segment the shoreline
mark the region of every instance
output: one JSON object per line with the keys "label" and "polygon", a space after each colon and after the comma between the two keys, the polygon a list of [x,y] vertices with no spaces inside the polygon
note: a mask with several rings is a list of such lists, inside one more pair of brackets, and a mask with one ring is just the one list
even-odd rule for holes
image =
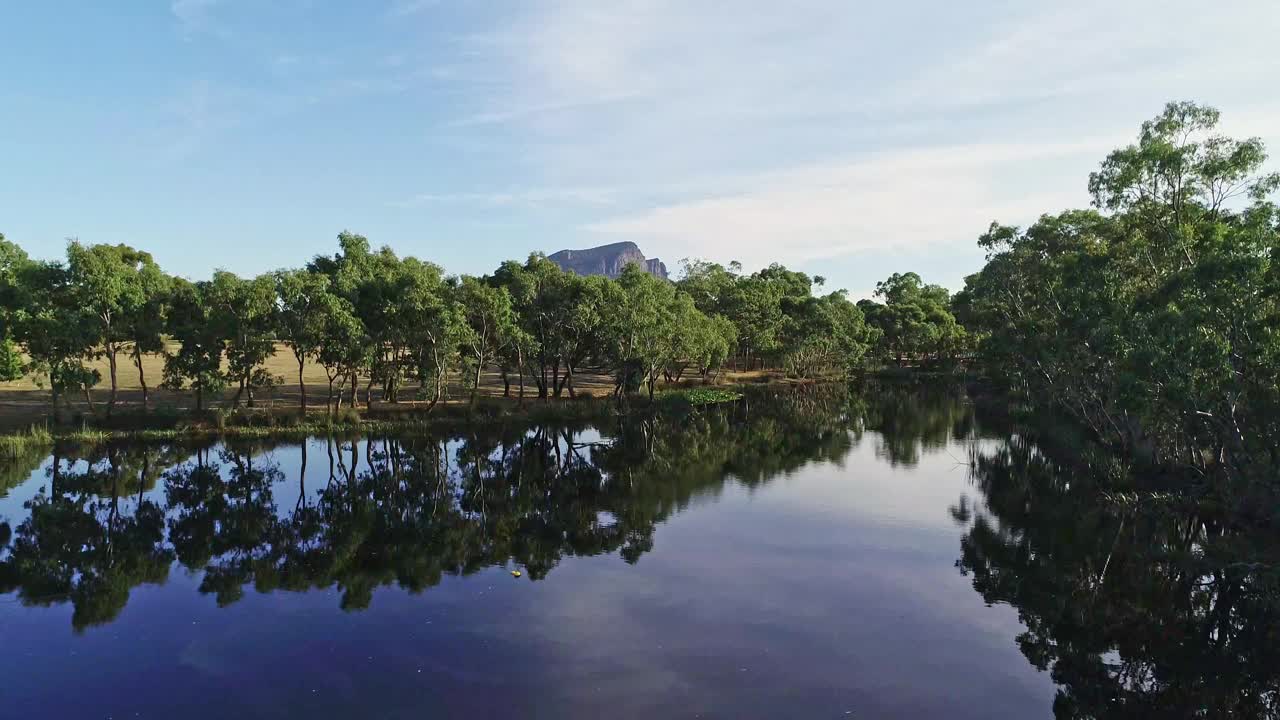
{"label": "shoreline", "polygon": [[[710,387],[675,389],[660,392],[651,403],[647,397],[632,397],[621,410],[613,397],[599,396],[552,399],[527,399],[521,406],[515,399],[484,397],[473,404],[466,402],[438,406],[431,410],[415,407],[393,408],[382,407],[354,412],[348,407],[334,415],[311,412],[304,418],[297,409],[245,408],[174,413],[133,411],[98,420],[111,424],[52,425],[47,418],[22,430],[0,434],[0,460],[60,443],[95,444],[117,441],[158,441],[201,438],[294,440],[333,434],[430,433],[450,425],[474,428],[521,424],[590,422],[646,413],[680,412],[737,401],[753,389],[750,385],[736,384]],[[756,384],[753,388],[795,387],[797,383],[773,382]]]}

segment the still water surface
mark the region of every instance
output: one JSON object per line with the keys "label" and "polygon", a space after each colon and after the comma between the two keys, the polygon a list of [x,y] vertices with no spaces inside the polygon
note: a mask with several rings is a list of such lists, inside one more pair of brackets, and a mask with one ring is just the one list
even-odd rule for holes
{"label": "still water surface", "polygon": [[[1058,639],[1030,640],[1015,600],[1035,588],[1000,594],[1021,561],[993,568],[991,557],[1026,544],[1020,530],[1002,530],[987,498],[1005,496],[1038,455],[1013,436],[981,431],[967,400],[958,393],[893,389],[858,395],[841,391],[779,394],[683,417],[597,427],[550,427],[421,438],[315,438],[303,443],[180,444],[65,450],[0,475],[0,594],[0,718],[544,717],[549,718],[1026,718],[1076,715],[1075,696],[1098,695],[1097,716],[1124,681],[1105,637],[1084,653],[1102,674],[1054,675],[1052,649]],[[1119,541],[1112,531],[1083,550],[1094,573]],[[1045,585],[1042,599],[1059,608],[1075,600]]]}

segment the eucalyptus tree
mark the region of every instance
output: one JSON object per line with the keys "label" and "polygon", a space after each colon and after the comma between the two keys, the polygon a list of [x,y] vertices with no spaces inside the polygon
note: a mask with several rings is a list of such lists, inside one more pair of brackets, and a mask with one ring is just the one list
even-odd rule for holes
{"label": "eucalyptus tree", "polygon": [[4,239],[4,235],[0,232],[0,382],[17,380],[24,374],[24,365],[15,335],[15,326],[28,301],[28,291],[24,279],[29,272],[32,262],[25,251],[17,245]]}
{"label": "eucalyptus tree", "polygon": [[785,350],[783,356],[784,367],[794,376],[806,378],[825,372],[845,374],[859,367],[864,356],[879,338],[879,330],[866,324],[862,310],[847,299],[842,291],[818,297],[812,296],[788,302],[784,307],[786,318],[781,336]]}
{"label": "eucalyptus tree", "polygon": [[[493,275],[491,283],[505,289],[511,296],[517,323],[529,339],[524,361],[537,386],[539,398],[548,398],[559,385],[559,369],[565,358],[565,324],[571,307],[570,300],[576,276],[563,270],[540,253],[533,253],[523,265],[513,261],[504,262]],[[520,367],[522,375],[526,368]]]}
{"label": "eucalyptus tree", "polygon": [[303,270],[281,271],[275,273],[278,317],[278,339],[290,348],[297,363],[301,413],[306,414],[308,406],[308,399],[305,378],[305,364],[308,358],[315,358],[325,340],[326,326],[330,319],[329,306],[337,300],[330,291],[331,280],[327,275]]}
{"label": "eucalyptus tree", "polygon": [[611,284],[604,300],[610,311],[604,323],[602,352],[610,364],[615,380],[615,396],[621,404],[626,393],[645,383],[652,400],[657,379],[672,353],[671,340],[677,293],[674,285],[649,274],[633,264],[626,267],[616,283]]}
{"label": "eucalyptus tree", "polygon": [[951,301],[949,291],[937,285],[925,284],[917,273],[908,272],[894,274],[877,284],[876,295],[883,302],[863,301],[858,303],[868,322],[881,331],[883,349],[900,366],[909,358],[919,359],[952,357],[965,347],[966,339],[964,329],[957,322],[950,309]]}
{"label": "eucalyptus tree", "polygon": [[981,353],[993,364],[1004,362],[1015,387],[1037,401],[1054,404],[1110,442],[1149,460],[1180,463],[1202,473],[1225,472],[1228,477],[1257,479],[1256,487],[1266,486],[1280,461],[1273,450],[1280,441],[1280,291],[1274,262],[1280,243],[1276,207],[1267,199],[1280,185],[1280,175],[1263,171],[1266,150],[1258,139],[1232,139],[1217,134],[1218,111],[1190,103],[1173,103],[1141,128],[1137,142],[1110,154],[1088,183],[1098,211],[1072,211],[1044,218],[1025,230],[995,224],[980,242],[989,250],[987,266],[968,280],[964,303],[985,335]]}
{"label": "eucalyptus tree", "polygon": [[232,404],[238,406],[246,392],[249,406],[254,406],[254,387],[263,385],[266,378],[263,364],[274,354],[278,312],[275,279],[268,274],[252,279],[243,279],[225,271],[216,271],[202,298],[208,304],[211,318],[226,339],[227,379],[239,385]]}
{"label": "eucalyptus tree", "polygon": [[567,273],[567,288],[565,295],[565,306],[560,313],[559,336],[564,372],[563,379],[553,383],[553,393],[558,398],[566,387],[571,398],[576,395],[573,384],[574,373],[596,353],[601,343],[603,318],[609,309],[603,304],[609,279],[599,276],[581,277]]}
{"label": "eucalyptus tree", "polygon": [[23,269],[19,281],[25,288],[25,306],[17,315],[16,332],[31,360],[29,369],[48,381],[51,393],[51,405],[56,415],[59,411],[59,400],[65,400],[68,392],[81,390],[91,413],[94,409],[90,391],[101,379],[101,374],[86,363],[94,356],[99,336],[97,322],[93,313],[79,303],[70,275],[63,264],[55,262],[28,263]]}
{"label": "eucalyptus tree", "polygon": [[110,387],[107,412],[111,413],[116,404],[119,384],[118,373],[118,354],[130,346],[145,392],[145,378],[142,374],[141,353],[155,351],[158,340],[158,324],[155,317],[160,309],[157,302],[164,292],[165,285],[163,273],[149,254],[124,245],[84,245],[74,240],[67,247],[67,267],[70,284],[79,306],[93,315],[97,323],[98,343],[107,362]]}
{"label": "eucalyptus tree", "polygon": [[483,370],[497,358],[517,327],[510,296],[505,288],[492,286],[481,279],[468,276],[463,277],[457,291],[457,301],[460,305],[466,322],[467,332],[463,335],[461,344],[465,348],[472,371],[470,380],[471,400],[474,405],[481,383]]}
{"label": "eucalyptus tree", "polygon": [[335,398],[334,387],[335,381],[355,376],[367,363],[368,355],[365,329],[348,300],[335,294],[327,294],[321,297],[325,301],[312,311],[320,316],[320,334],[314,349],[316,359],[325,369],[328,385],[326,407],[329,412],[337,411],[341,403],[341,392]]}
{"label": "eucalyptus tree", "polygon": [[468,323],[463,307],[457,300],[458,289],[452,279],[445,279],[439,266],[410,258],[406,260],[407,280],[400,295],[399,320],[402,324],[401,332],[406,353],[406,363],[415,371],[419,381],[419,393],[425,395],[429,392],[430,407],[434,407],[443,397],[450,371],[456,366],[461,344],[468,333]]}
{"label": "eucalyptus tree", "polygon": [[206,396],[217,393],[225,388],[226,380],[221,371],[222,358],[227,343],[226,324],[218,321],[209,295],[213,292],[209,282],[195,283],[179,278],[173,281],[169,298],[169,311],[166,323],[167,333],[178,345],[177,350],[166,355],[164,370],[164,385],[173,390],[181,390],[189,385],[195,390],[196,410],[204,410]]}

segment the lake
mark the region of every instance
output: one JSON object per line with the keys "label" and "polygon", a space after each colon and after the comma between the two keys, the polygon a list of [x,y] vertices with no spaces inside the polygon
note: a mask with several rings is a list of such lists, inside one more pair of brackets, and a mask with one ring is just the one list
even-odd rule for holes
{"label": "lake", "polygon": [[1225,528],[1174,508],[1155,512],[1104,494],[1093,474],[982,412],[959,390],[882,386],[860,390],[822,386],[798,390],[764,390],[734,404],[610,425],[467,430],[435,437],[312,438],[304,443],[192,442],[78,448],[12,462],[0,475],[0,717],[11,718],[510,718],[960,718],[1270,716],[1275,713],[1280,665],[1274,576],[1221,559],[1218,549],[1240,545]]}

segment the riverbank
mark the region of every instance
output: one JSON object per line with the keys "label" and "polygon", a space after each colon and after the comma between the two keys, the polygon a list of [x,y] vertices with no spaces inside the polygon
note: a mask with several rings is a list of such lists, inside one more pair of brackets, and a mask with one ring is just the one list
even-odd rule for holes
{"label": "riverbank", "polygon": [[[144,355],[142,362],[150,412],[142,413],[144,387],[133,365],[122,366],[112,427],[125,427],[118,418],[145,417],[141,425],[130,429],[158,429],[156,415],[188,420],[195,411],[195,396],[189,389],[177,391],[157,386],[163,375],[164,364],[162,355]],[[0,383],[0,434],[21,433],[34,425],[50,424],[49,390],[28,379]],[[279,345],[263,367],[272,375],[284,379],[284,383],[259,390],[255,405],[275,412],[300,414],[304,386],[299,384],[298,368],[287,348]],[[552,405],[579,402],[584,397],[607,400],[613,391],[613,377],[599,368],[583,368],[574,373],[573,386],[577,398],[569,398],[567,388],[561,398],[538,399],[532,379],[527,377],[525,405],[547,402]],[[110,390],[100,384],[86,398],[82,393],[65,399],[65,425],[77,427],[102,425]],[[741,371],[725,369],[716,385],[703,386],[701,378],[685,378],[680,382],[659,384],[659,391],[793,382],[776,371],[760,370]],[[400,403],[386,403],[377,399],[367,408],[368,378],[361,378],[359,410],[366,418],[388,413],[424,411],[429,402],[417,399],[420,390],[415,382],[406,382],[400,389]],[[302,376],[309,407],[307,422],[319,422],[324,416],[329,383],[323,367],[309,360],[304,363]],[[480,376],[479,401],[518,405],[518,377],[509,377],[509,388],[497,368],[490,368]],[[445,389],[446,400],[438,404],[434,411],[457,412],[456,407],[469,405],[470,392],[457,374],[452,374]],[[234,410],[235,387],[205,398],[206,408],[222,408],[226,414]],[[97,358],[87,364],[105,378],[109,372],[105,360]]]}
{"label": "riverbank", "polygon": [[41,423],[0,436],[0,459],[14,457],[61,442],[92,444],[122,440],[155,441],[209,437],[233,439],[300,439],[313,436],[339,434],[410,434],[436,432],[447,426],[487,427],[510,424],[569,423],[600,422],[624,413],[678,412],[741,399],[751,386],[742,384],[664,390],[651,401],[642,396],[628,398],[627,404],[621,411],[612,397],[588,395],[557,399],[478,398],[476,402],[442,403],[431,409],[412,405],[381,406],[359,411],[347,408],[333,415],[317,411],[304,416],[295,408],[269,408],[193,411],[128,411],[83,422],[77,426]]}

